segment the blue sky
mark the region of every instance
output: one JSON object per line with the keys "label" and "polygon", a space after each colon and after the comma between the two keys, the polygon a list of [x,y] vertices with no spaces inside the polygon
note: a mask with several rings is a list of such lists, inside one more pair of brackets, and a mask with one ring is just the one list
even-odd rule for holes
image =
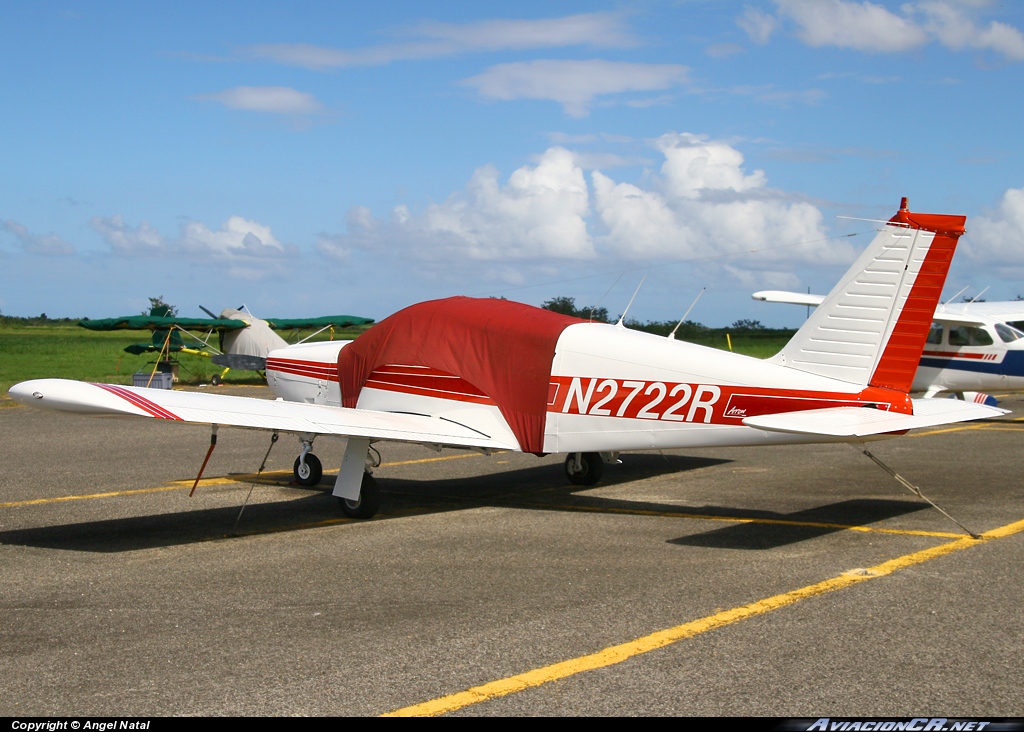
{"label": "blue sky", "polygon": [[751,301],[757,288],[827,291],[873,234],[873,223],[837,217],[889,218],[906,195],[913,210],[970,217],[946,288],[1003,300],[1024,293],[1024,155],[1020,144],[1024,72],[1024,4],[953,0],[868,3],[848,0],[676,1],[672,2],[448,3],[393,2],[367,7],[331,2],[197,4],[7,2],[0,9],[5,38],[0,53],[0,313],[101,318],[138,312],[157,294],[188,315],[245,304],[257,315],[278,318],[348,313],[380,318],[416,301],[459,294],[503,296],[532,304],[563,295],[619,313],[646,274],[630,315],[659,321],[680,317],[702,287],[708,290],[689,317],[716,327],[746,317],[774,325],[798,325],[803,309]]}

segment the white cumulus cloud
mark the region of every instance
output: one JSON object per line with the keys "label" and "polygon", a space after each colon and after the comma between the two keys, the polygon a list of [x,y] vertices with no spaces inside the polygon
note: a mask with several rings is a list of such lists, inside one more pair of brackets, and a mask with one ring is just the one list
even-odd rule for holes
{"label": "white cumulus cloud", "polygon": [[662,155],[661,170],[644,175],[644,184],[614,181],[608,174],[594,169],[588,182],[579,157],[561,146],[549,147],[534,164],[522,165],[503,184],[497,170],[488,165],[477,170],[464,189],[418,213],[400,205],[380,219],[360,205],[348,211],[346,234],[323,234],[316,247],[324,256],[346,262],[358,251],[369,252],[426,279],[448,278],[464,282],[492,278],[512,282],[528,267],[534,271],[580,271],[584,268],[705,260],[712,271],[731,279],[775,286],[797,286],[792,269],[796,264],[823,265],[848,264],[856,254],[848,243],[827,242],[821,213],[814,205],[770,188],[763,170],[746,171],[742,153],[728,143],[688,133],[668,133],[649,144]]}
{"label": "white cumulus cloud", "polygon": [[31,233],[25,226],[12,220],[5,220],[0,225],[5,230],[14,236],[19,246],[28,253],[32,254],[65,256],[74,254],[75,250],[72,244],[53,233],[40,235]]}
{"label": "white cumulus cloud", "polygon": [[761,249],[768,260],[828,264],[849,261],[852,250],[845,246],[821,246],[825,237],[820,210],[808,203],[790,200],[780,192],[769,189],[764,171],[744,172],[742,153],[726,143],[687,133],[669,133],[656,140],[654,145],[665,157],[660,176],[648,190],[628,183],[617,183],[598,171],[594,171],[595,208],[607,231],[601,242],[606,249],[631,259],[692,259]]}
{"label": "white cumulus cloud", "polygon": [[990,265],[1008,266],[1016,268],[1015,274],[1019,277],[1024,263],[1024,188],[1011,188],[1006,191],[997,209],[991,215],[973,217],[968,220],[968,235],[965,248],[969,257]]}
{"label": "white cumulus cloud", "polygon": [[323,111],[323,106],[313,95],[287,87],[257,87],[243,86],[229,89],[216,93],[194,96],[196,100],[218,102],[231,109],[290,115],[312,115]]}
{"label": "white cumulus cloud", "polygon": [[354,207],[348,215],[349,234],[341,236],[322,235],[317,245],[319,251],[335,259],[345,259],[353,247],[375,250],[402,251],[414,260],[456,264],[462,261],[529,260],[548,258],[573,259],[592,257],[594,253],[585,218],[589,213],[588,193],[583,171],[575,164],[571,153],[556,146],[545,152],[536,165],[526,165],[516,170],[505,185],[500,184],[498,171],[489,166],[478,169],[463,191],[449,197],[445,202],[428,206],[421,214],[414,215],[404,206],[395,207],[387,220],[375,219],[365,207]]}
{"label": "white cumulus cloud", "polygon": [[969,48],[990,50],[1003,55],[1008,59],[1016,61],[1024,60],[1024,35],[1017,28],[993,20],[985,27],[980,27],[960,8],[947,2],[930,1],[917,3],[914,7],[915,11],[924,17],[924,28],[933,35],[944,45],[954,50]]}
{"label": "white cumulus cloud", "polygon": [[181,236],[174,238],[166,237],[144,220],[137,226],[129,225],[120,214],[109,217],[93,217],[91,224],[115,253],[128,256],[187,256],[200,259],[207,258],[216,260],[233,259],[262,259],[283,257],[291,251],[275,238],[269,227],[239,216],[231,216],[216,232],[200,222],[188,221],[182,225]]}
{"label": "white cumulus cloud", "polygon": [[736,21],[756,43],[764,43],[783,20],[795,23],[797,37],[812,47],[834,47],[881,53],[906,52],[936,41],[955,52],[966,49],[988,50],[1013,61],[1024,61],[1024,36],[1019,29],[999,21],[978,22],[977,17],[984,12],[988,3],[947,0],[923,0],[901,4],[897,12],[877,3],[864,0],[775,0],[777,16],[749,8]]}
{"label": "white cumulus cloud", "polygon": [[814,47],[831,46],[867,51],[888,52],[905,51],[927,43],[928,37],[924,30],[905,18],[891,12],[884,7],[870,2],[849,2],[842,0],[775,0],[781,14],[795,21],[798,27],[798,36],[806,43]]}
{"label": "white cumulus cloud", "polygon": [[661,171],[672,194],[679,198],[696,199],[707,190],[728,190],[740,192],[765,186],[765,174],[760,169],[749,175],[742,171],[743,155],[736,149],[722,142],[710,141],[704,137],[687,133],[669,133],[658,139],[655,146],[666,157]]}
{"label": "white cumulus cloud", "polygon": [[676,64],[651,64],[593,60],[539,60],[495,65],[476,76],[463,80],[463,84],[474,88],[484,97],[501,100],[530,99],[554,101],[560,103],[568,117],[586,117],[596,97],[633,92],[647,92],[664,90],[685,82],[689,73],[688,67]]}

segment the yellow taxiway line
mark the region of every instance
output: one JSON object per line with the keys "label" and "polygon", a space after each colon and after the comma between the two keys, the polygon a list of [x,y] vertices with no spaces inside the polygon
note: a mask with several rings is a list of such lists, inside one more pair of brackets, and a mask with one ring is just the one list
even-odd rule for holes
{"label": "yellow taxiway line", "polygon": [[[165,486],[149,488],[54,497],[0,503],[0,508],[7,508],[69,501],[97,499],[145,494],[187,489],[191,489],[194,479],[190,478],[171,482]],[[199,481],[199,487],[204,487],[251,482],[256,479],[256,474],[237,474],[229,477],[205,478]],[[380,467],[391,467],[476,457],[481,457],[482,453],[469,453],[413,460],[382,463]],[[265,479],[290,475],[293,471],[285,470],[266,471],[259,476],[261,481]]]}
{"label": "yellow taxiway line", "polygon": [[85,500],[141,494],[153,493],[176,490],[180,490],[183,486],[173,485],[161,487],[89,494],[53,497],[20,501],[0,503],[0,508],[16,507],[80,500]]}
{"label": "yellow taxiway line", "polygon": [[502,697],[585,672],[614,665],[634,657],[727,625],[792,605],[803,600],[846,588],[862,582],[885,576],[914,565],[1024,531],[1024,519],[981,534],[980,540],[965,537],[931,548],[902,556],[865,569],[852,570],[830,579],[656,632],[628,642],[608,647],[595,653],[563,661],[387,713],[381,716],[434,716],[458,710],[471,705]]}

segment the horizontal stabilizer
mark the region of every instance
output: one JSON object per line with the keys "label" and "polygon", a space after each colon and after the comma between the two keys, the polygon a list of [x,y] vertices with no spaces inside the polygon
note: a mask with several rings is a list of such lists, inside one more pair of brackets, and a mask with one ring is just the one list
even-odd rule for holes
{"label": "horizontal stabilizer", "polygon": [[744,425],[768,431],[854,438],[973,420],[998,417],[1008,413],[1002,409],[950,399],[913,399],[914,414],[910,415],[863,407],[841,407],[780,413],[750,417],[743,420]]}
{"label": "horizontal stabilizer", "polygon": [[152,417],[188,423],[210,424],[302,434],[345,436],[435,445],[518,450],[518,446],[494,439],[482,432],[449,420],[423,415],[407,414],[214,394],[139,388],[56,379],[39,379],[19,383],[9,390],[13,399],[29,406],[65,412],[94,415]]}

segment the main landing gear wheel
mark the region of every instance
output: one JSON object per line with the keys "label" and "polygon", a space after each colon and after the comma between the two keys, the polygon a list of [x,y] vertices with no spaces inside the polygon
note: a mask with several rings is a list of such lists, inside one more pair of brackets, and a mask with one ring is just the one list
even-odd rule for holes
{"label": "main landing gear wheel", "polygon": [[362,479],[359,498],[354,501],[339,497],[338,499],[344,514],[351,518],[368,519],[373,517],[379,509],[380,493],[377,483],[371,474],[365,472]]}
{"label": "main landing gear wheel", "polygon": [[297,457],[293,466],[293,470],[296,482],[301,485],[306,486],[316,486],[320,481],[323,473],[321,461],[312,453],[307,453],[303,462]]}
{"label": "main landing gear wheel", "polygon": [[[594,485],[601,479],[603,472],[603,461],[599,453],[574,453],[568,455],[565,462],[565,473],[571,484],[587,486]],[[579,463],[577,466],[576,459],[579,455]]]}

